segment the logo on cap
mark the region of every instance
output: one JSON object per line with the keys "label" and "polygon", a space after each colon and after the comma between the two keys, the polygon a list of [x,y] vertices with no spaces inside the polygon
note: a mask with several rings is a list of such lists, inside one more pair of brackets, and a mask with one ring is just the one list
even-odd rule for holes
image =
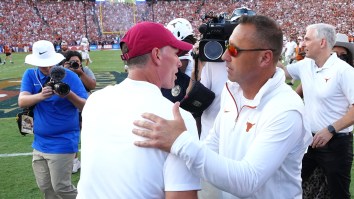
{"label": "logo on cap", "polygon": [[41,55],[47,52],[48,51],[43,51],[45,52],[39,52],[39,55]]}

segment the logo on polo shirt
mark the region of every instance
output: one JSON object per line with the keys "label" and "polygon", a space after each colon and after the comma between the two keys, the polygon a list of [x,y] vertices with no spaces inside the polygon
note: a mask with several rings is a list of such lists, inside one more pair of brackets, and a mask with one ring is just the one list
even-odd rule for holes
{"label": "logo on polo shirt", "polygon": [[246,125],[246,132],[250,132],[249,131],[255,124],[256,123],[251,124],[253,123],[247,122]]}

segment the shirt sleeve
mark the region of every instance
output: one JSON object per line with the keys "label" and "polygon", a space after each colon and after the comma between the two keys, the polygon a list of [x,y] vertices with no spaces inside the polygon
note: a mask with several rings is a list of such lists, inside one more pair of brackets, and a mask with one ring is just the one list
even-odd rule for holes
{"label": "shirt sleeve", "polygon": [[[164,167],[164,171],[165,191],[176,191],[197,190],[201,189],[200,179],[197,175],[193,175],[188,168],[183,160],[173,154],[169,154],[166,160]],[[186,122],[186,125],[188,130],[187,134],[191,135],[191,139],[198,140],[198,132],[195,124],[194,119],[190,114],[182,110],[182,115]]]}
{"label": "shirt sleeve", "polygon": [[96,80],[95,76],[92,70],[86,66],[83,68],[85,74],[91,78],[92,79]]}
{"label": "shirt sleeve", "polygon": [[293,79],[297,80],[300,79],[300,74],[299,67],[303,61],[304,63],[304,60],[301,60],[301,61],[291,64],[287,65],[286,68],[289,74],[292,78]]}
{"label": "shirt sleeve", "polygon": [[20,92],[25,92],[23,91],[29,92],[32,94],[36,93],[37,92],[36,89],[37,87],[37,90],[40,90],[41,86],[41,82],[40,81],[35,79],[36,78],[35,73],[35,69],[34,69],[30,68],[32,69],[27,69],[24,73],[21,82],[21,87]]}
{"label": "shirt sleeve", "polygon": [[347,98],[349,103],[353,105],[354,105],[354,88],[352,80],[354,76],[354,69],[352,68],[346,68],[341,74],[341,78],[340,83],[341,81],[341,87],[343,91],[343,92]]}

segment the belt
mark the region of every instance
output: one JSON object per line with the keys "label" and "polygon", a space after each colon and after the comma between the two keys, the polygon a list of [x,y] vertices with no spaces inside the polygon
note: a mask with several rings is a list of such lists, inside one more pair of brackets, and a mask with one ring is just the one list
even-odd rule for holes
{"label": "belt", "polygon": [[[340,132],[338,133],[337,133],[333,136],[336,137],[341,137],[348,136],[352,134],[352,132],[343,132],[345,133]],[[313,137],[315,134],[316,133],[312,133]]]}

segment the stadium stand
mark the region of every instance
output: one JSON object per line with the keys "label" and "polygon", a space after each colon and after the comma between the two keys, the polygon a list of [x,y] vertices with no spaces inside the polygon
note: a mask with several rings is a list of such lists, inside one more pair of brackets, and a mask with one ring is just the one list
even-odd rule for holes
{"label": "stadium stand", "polygon": [[42,39],[50,40],[54,43],[60,43],[61,38],[68,41],[69,45],[76,45],[79,40],[84,36],[89,38],[90,42],[96,44],[111,44],[134,24],[143,21],[154,21],[165,24],[175,18],[181,17],[186,18],[190,21],[196,32],[199,26],[202,22],[201,15],[208,13],[212,11],[217,14],[225,12],[230,14],[237,7],[245,6],[253,10],[258,14],[272,16],[282,26],[284,33],[288,38],[291,35],[304,35],[306,26],[310,24],[323,22],[332,24],[336,26],[338,32],[347,34],[354,43],[354,3],[350,0],[303,0],[299,1],[257,0],[240,0],[236,1],[224,0],[157,1],[153,4],[149,2],[133,4],[129,3],[119,3],[108,0],[101,2],[69,0],[0,0],[0,46],[6,44],[10,44],[14,50],[19,52],[28,51],[28,47],[35,41]]}

